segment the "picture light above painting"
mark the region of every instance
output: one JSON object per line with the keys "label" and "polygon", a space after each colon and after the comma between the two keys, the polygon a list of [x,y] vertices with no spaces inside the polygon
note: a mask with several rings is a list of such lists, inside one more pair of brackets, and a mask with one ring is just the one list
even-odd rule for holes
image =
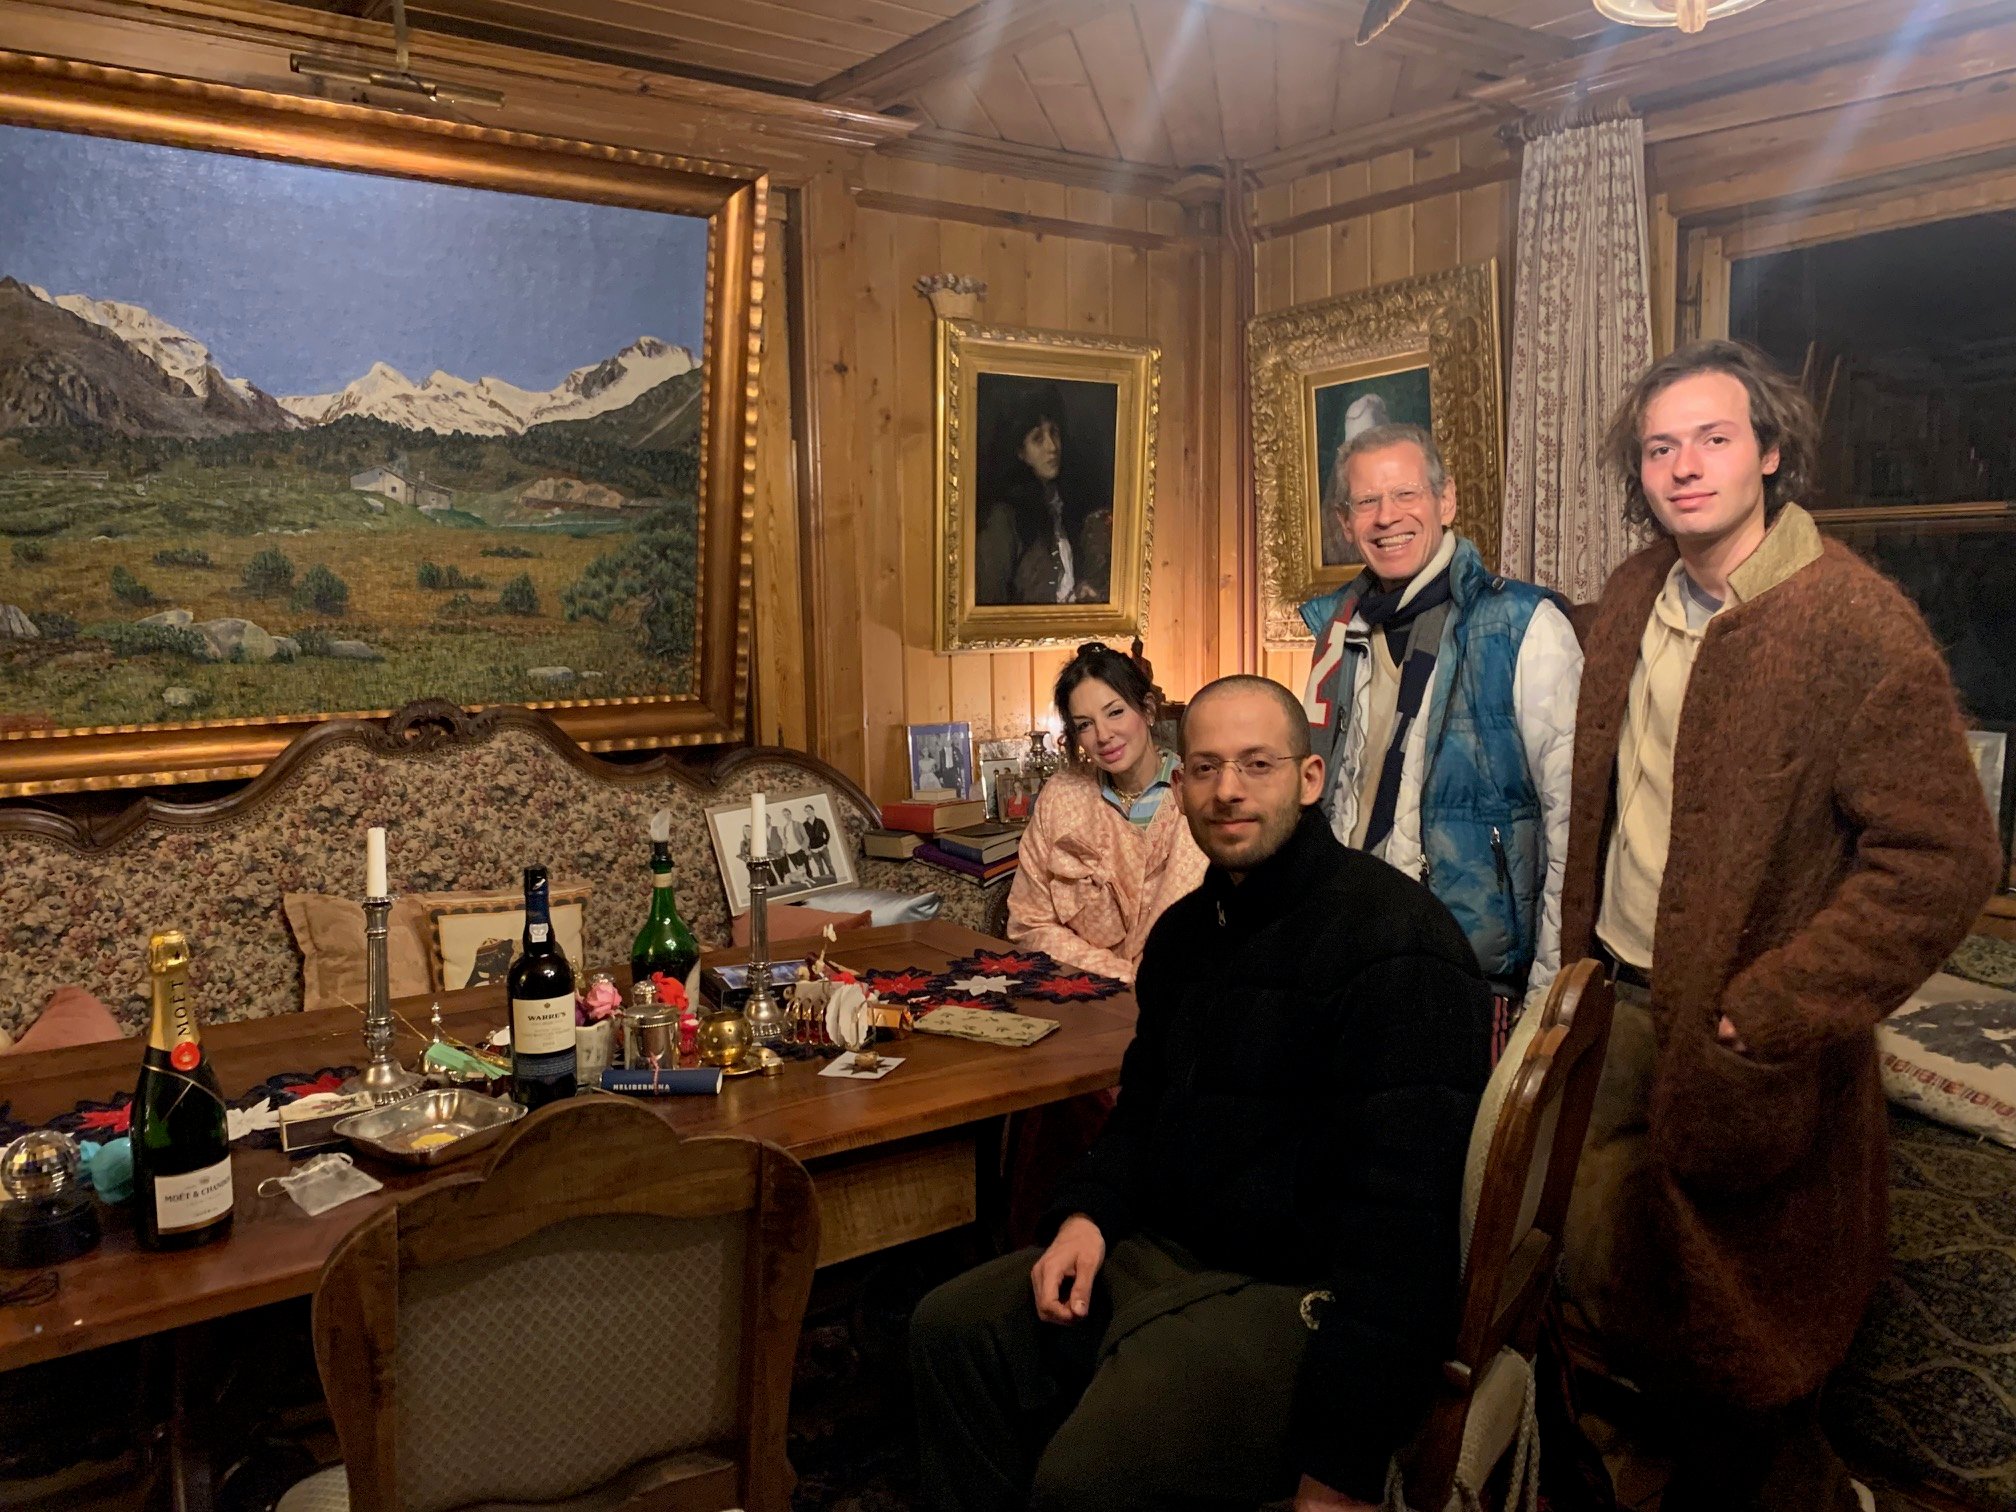
{"label": "picture light above painting", "polygon": [[250,775],[308,724],[422,700],[540,706],[591,750],[738,739],[746,694],[755,323],[766,192],[763,180],[704,163],[0,52],[0,414],[0,795]]}
{"label": "picture light above painting", "polygon": [[1457,495],[1456,529],[1475,543],[1488,564],[1495,566],[1500,534],[1503,456],[1496,266],[1489,261],[1270,314],[1251,321],[1248,331],[1255,478],[1265,640],[1282,650],[1308,644],[1313,638],[1298,614],[1300,604],[1341,587],[1362,569],[1346,528],[1337,458],[1353,436],[1382,424],[1412,424],[1428,428],[1444,458]]}

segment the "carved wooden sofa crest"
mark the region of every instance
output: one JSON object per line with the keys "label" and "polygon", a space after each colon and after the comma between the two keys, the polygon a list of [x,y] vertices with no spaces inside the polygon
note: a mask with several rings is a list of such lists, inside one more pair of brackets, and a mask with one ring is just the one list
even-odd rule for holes
{"label": "carved wooden sofa crest", "polygon": [[628,764],[585,753],[545,715],[514,707],[470,713],[439,702],[412,705],[385,720],[336,720],[304,733],[247,787],[211,804],[141,799],[112,817],[82,821],[30,804],[0,808],[0,1028],[17,1037],[59,985],[80,984],[107,1002],[129,1035],[143,1030],[149,1005],[145,950],[149,930],[172,926],[188,931],[195,954],[191,981],[210,1018],[235,1021],[297,1010],[302,1006],[301,958],[281,905],[288,891],[360,896],[365,829],[386,825],[395,893],[512,889],[528,863],[593,884],[583,923],[584,954],[590,967],[622,960],[648,901],[646,826],[655,809],[670,808],[678,906],[705,946],[727,944],[731,923],[706,823],[706,807],[757,792],[827,791],[863,887],[940,894],[941,918],[998,931],[1007,882],[984,888],[938,868],[860,857],[860,832],[878,821],[875,805],[853,781],[813,757],[780,748],[738,749],[701,771],[668,754]]}

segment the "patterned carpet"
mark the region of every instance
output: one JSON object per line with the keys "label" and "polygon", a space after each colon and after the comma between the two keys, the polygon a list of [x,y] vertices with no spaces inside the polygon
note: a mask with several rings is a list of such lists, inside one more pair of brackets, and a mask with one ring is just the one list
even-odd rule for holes
{"label": "patterned carpet", "polygon": [[1865,1453],[1872,1461],[1952,1491],[1974,1506],[1999,1512],[2016,1512],[2016,1154],[1893,1108],[1891,1274],[1882,1287],[1846,1364],[1829,1392],[1829,1422],[1843,1448]]}
{"label": "patterned carpet", "polygon": [[908,1317],[928,1289],[966,1269],[976,1259],[965,1236],[946,1235],[820,1272],[801,1338],[792,1399],[789,1454],[799,1479],[793,1498],[794,1512],[911,1512],[916,1496],[914,1421],[906,1353]]}

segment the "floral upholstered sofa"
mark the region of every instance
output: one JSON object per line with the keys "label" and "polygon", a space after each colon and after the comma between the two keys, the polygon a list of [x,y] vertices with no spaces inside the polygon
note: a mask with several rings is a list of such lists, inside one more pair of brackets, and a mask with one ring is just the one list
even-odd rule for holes
{"label": "floral upholstered sofa", "polygon": [[829,794],[862,887],[941,896],[937,917],[997,934],[1005,915],[1006,880],[984,887],[933,867],[861,857],[860,833],[878,821],[872,800],[844,775],[806,755],[772,747],[736,751],[701,771],[665,755],[630,764],[590,756],[538,712],[503,707],[469,715],[450,705],[424,703],[382,720],[332,720],[302,735],[247,787],[216,803],[188,804],[142,799],[114,817],[85,823],[29,803],[0,807],[0,1031],[18,1039],[57,988],[78,984],[105,1002],[127,1035],[144,1031],[150,1002],[145,948],[150,930],[179,926],[193,945],[192,986],[211,1019],[238,1020],[297,1011],[303,1003],[302,958],[282,907],[284,893],[361,894],[365,829],[387,827],[394,893],[512,889],[529,863],[593,886],[583,917],[583,953],[591,968],[624,959],[649,897],[647,824],[655,809],[670,808],[679,909],[707,947],[728,943],[731,921],[705,819],[708,806],[753,794],[819,788]]}

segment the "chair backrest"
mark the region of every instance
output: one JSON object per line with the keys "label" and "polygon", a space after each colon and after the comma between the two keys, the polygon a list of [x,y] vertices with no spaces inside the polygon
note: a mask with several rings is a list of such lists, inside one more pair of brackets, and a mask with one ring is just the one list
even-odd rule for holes
{"label": "chair backrest", "polygon": [[1464,1264],[1456,1348],[1444,1367],[1443,1390],[1417,1443],[1407,1478],[1410,1505],[1440,1509],[1450,1496],[1471,1391],[1502,1348],[1530,1354],[1560,1249],[1563,1229],[1607,1047],[1614,1001],[1611,985],[1595,961],[1585,960],[1559,973],[1543,1005],[1526,1012],[1492,1075],[1474,1127],[1464,1190]]}
{"label": "chair backrest", "polygon": [[815,1264],[819,1214],[805,1168],[776,1147],[737,1137],[682,1138],[645,1106],[586,1096],[539,1111],[519,1124],[480,1171],[417,1190],[362,1225],[329,1258],[314,1298],[316,1360],[345,1457],[353,1509],[425,1512],[490,1501],[540,1504],[603,1488],[646,1505],[784,1510],[790,1497],[785,1435],[794,1354]]}

